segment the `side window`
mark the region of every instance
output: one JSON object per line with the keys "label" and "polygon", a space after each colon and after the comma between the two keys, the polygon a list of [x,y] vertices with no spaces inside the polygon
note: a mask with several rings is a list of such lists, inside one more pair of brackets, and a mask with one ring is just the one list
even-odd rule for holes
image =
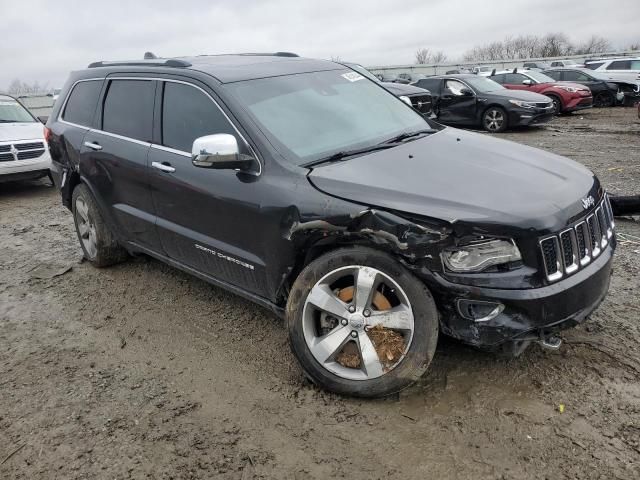
{"label": "side window", "polygon": [[640,60],[632,60],[630,63],[630,69],[633,70],[640,70]]}
{"label": "side window", "polygon": [[[162,145],[190,153],[195,139],[202,136],[221,133],[231,134],[237,137],[236,131],[215,103],[201,91],[191,86],[185,84],[166,82],[164,88],[162,115]],[[241,149],[244,144],[238,138],[238,144]]]}
{"label": "side window", "polygon": [[[559,71],[545,71],[544,73],[548,76],[552,78],[557,81],[561,80],[561,72]],[[569,72],[565,72],[565,76],[567,73]]]}
{"label": "side window", "polygon": [[490,77],[491,79],[500,84],[502,84],[506,83],[505,80],[505,74],[498,74]]}
{"label": "side window", "polygon": [[64,121],[87,127],[91,127],[103,81],[104,80],[92,80],[90,81],[82,81],[76,84],[73,88],[66,103],[62,117]]}
{"label": "side window", "polygon": [[631,67],[631,61],[629,60],[620,60],[616,61],[612,61],[606,68],[608,70],[629,70]]}
{"label": "side window", "polygon": [[416,86],[429,90],[431,93],[436,94],[439,92],[440,83],[440,79],[421,79],[417,81]]}
{"label": "side window", "polygon": [[586,64],[586,68],[588,68],[592,70],[596,70],[596,69],[604,64],[604,62],[592,62]]}
{"label": "side window", "polygon": [[590,81],[590,78],[586,75],[582,73],[578,72],[570,71],[566,71],[568,72],[564,72],[564,80],[567,81],[574,81],[579,82]]}
{"label": "side window", "polygon": [[467,87],[464,84],[458,81],[454,80],[446,80],[445,83],[445,88],[452,92],[454,95],[458,96],[462,95],[461,90]]}
{"label": "side window", "polygon": [[102,130],[108,132],[143,141],[150,142],[152,138],[152,132],[155,86],[153,81],[147,80],[111,80],[104,102],[102,120]]}
{"label": "side window", "polygon": [[506,84],[517,85],[521,85],[523,81],[527,79],[524,75],[516,73],[507,73],[509,74],[505,74],[505,82]]}

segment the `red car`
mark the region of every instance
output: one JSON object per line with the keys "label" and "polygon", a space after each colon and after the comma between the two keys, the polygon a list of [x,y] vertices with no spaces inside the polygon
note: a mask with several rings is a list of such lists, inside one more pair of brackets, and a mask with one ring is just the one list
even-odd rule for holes
{"label": "red car", "polygon": [[518,71],[517,69],[513,71],[495,73],[489,77],[509,89],[520,90],[526,90],[545,95],[553,100],[556,114],[565,113],[593,107],[593,99],[592,94],[589,88],[576,83],[564,82],[559,82],[548,76],[540,72],[531,70],[524,70]]}

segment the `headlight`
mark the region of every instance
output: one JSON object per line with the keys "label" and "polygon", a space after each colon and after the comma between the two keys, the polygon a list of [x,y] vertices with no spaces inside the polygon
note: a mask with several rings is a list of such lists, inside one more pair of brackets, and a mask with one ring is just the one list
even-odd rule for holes
{"label": "headlight", "polygon": [[521,260],[521,255],[513,240],[490,240],[488,241],[481,241],[464,246],[460,246],[448,249],[441,253],[441,257],[446,268],[451,271],[456,272],[478,272],[492,266]]}
{"label": "headlight", "polygon": [[410,101],[409,97],[402,95],[404,96],[399,96],[399,99],[406,103],[410,106],[412,106],[411,99]]}
{"label": "headlight", "polygon": [[525,101],[511,99],[509,102],[517,106],[524,108],[529,108],[527,109],[535,108],[536,105],[534,103]]}
{"label": "headlight", "polygon": [[573,87],[567,86],[561,86],[557,85],[556,88],[559,88],[571,93],[579,92],[578,91],[578,89]]}

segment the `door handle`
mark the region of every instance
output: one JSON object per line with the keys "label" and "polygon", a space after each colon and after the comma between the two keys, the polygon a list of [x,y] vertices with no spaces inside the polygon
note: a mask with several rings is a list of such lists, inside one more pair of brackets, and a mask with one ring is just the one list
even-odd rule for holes
{"label": "door handle", "polygon": [[444,100],[451,100],[453,97],[450,95],[443,95],[441,98]]}
{"label": "door handle", "polygon": [[152,162],[152,167],[159,170],[167,173],[171,173],[175,172],[176,169],[170,165],[165,163],[156,162]]}
{"label": "door handle", "polygon": [[83,145],[95,151],[99,151],[102,150],[102,146],[99,145],[99,144],[92,142],[86,141]]}

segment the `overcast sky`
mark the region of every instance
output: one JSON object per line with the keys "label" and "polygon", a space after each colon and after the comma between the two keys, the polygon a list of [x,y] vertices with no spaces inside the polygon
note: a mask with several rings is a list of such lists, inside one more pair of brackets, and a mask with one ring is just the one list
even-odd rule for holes
{"label": "overcast sky", "polygon": [[304,56],[322,58],[336,57],[368,65],[393,65],[413,63],[415,50],[422,47],[445,51],[450,59],[456,59],[471,47],[510,35],[547,33],[561,31],[577,42],[595,34],[608,38],[615,47],[626,47],[633,42],[640,42],[640,0],[409,0],[392,2],[388,0],[157,0],[150,1],[85,0],[0,0],[0,90],[16,78],[30,82],[37,80],[55,88],[61,86],[70,70],[79,69],[96,60],[141,58],[148,49],[160,56],[173,56],[218,53],[279,51],[293,51]]}

